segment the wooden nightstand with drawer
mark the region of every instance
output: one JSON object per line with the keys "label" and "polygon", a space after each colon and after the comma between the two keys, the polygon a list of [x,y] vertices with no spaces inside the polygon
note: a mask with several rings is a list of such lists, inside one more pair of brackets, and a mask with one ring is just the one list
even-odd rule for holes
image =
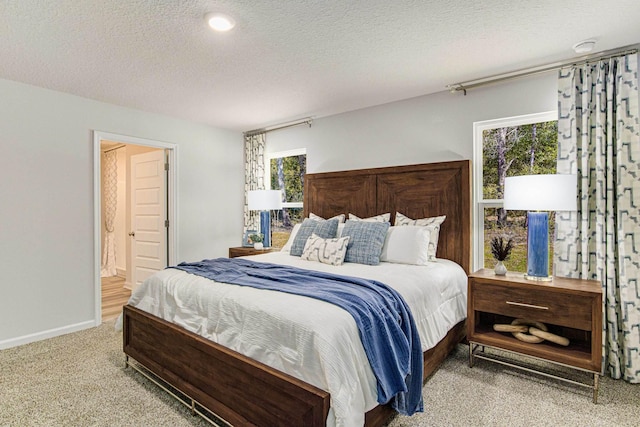
{"label": "wooden nightstand with drawer", "polygon": [[228,252],[229,258],[233,258],[237,257],[246,256],[258,255],[267,253],[271,252],[275,252],[281,250],[278,248],[274,248],[256,249],[252,247],[231,247]]}
{"label": "wooden nightstand with drawer", "polygon": [[[599,281],[561,278],[555,277],[550,282],[539,282],[525,279],[522,273],[509,273],[505,276],[497,276],[492,270],[484,269],[470,275],[468,285],[468,318],[467,322],[470,357],[469,364],[473,366],[475,358],[485,359],[515,367],[523,367],[494,357],[484,351],[484,347],[494,348],[543,360],[593,374],[593,384],[585,384],[544,372],[537,372],[550,377],[593,388],[593,402],[597,403],[598,381],[601,370],[602,340],[602,291]],[[542,322],[553,335],[568,338],[570,342],[566,347],[546,340],[540,343],[532,343],[521,341],[508,332],[498,332],[493,329],[495,324],[510,324],[515,319],[524,319],[529,322]],[[530,372],[534,369],[524,368]]]}

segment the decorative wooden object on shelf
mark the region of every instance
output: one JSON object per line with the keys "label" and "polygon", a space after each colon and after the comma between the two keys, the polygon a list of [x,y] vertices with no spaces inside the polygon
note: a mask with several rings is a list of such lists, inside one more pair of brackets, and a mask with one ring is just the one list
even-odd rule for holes
{"label": "decorative wooden object on shelf", "polygon": [[[522,355],[529,356],[593,374],[593,385],[571,382],[593,389],[593,402],[597,403],[598,382],[601,371],[602,347],[602,295],[601,284],[597,281],[553,277],[552,282],[527,281],[522,273],[509,273],[505,276],[496,276],[492,270],[484,269],[469,275],[467,334],[470,345],[469,364],[473,366],[474,358],[478,358],[503,363],[484,351],[485,347],[491,347]],[[544,342],[537,343],[527,342],[514,338],[511,334],[525,334],[516,326],[527,326],[527,336]],[[562,377],[542,373],[544,375],[567,381]]]}
{"label": "decorative wooden object on shelf", "polygon": [[275,252],[281,250],[278,248],[269,248],[257,249],[253,247],[233,247],[229,249],[229,258],[232,258],[244,256],[258,255],[267,253],[271,252]]}
{"label": "decorative wooden object on shelf", "polygon": [[511,332],[514,337],[522,341],[532,343],[539,343],[545,340],[564,346],[568,346],[570,341],[567,338],[548,332],[548,328],[543,323],[524,319],[515,319],[509,324],[493,324],[493,330],[500,332]]}

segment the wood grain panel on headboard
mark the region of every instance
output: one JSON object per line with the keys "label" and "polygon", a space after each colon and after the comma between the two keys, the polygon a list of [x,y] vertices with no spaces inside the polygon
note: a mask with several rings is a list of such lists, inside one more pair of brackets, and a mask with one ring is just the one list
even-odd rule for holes
{"label": "wood grain panel on headboard", "polygon": [[445,215],[448,216],[441,228],[437,256],[455,261],[469,273],[471,265],[471,164],[469,160],[458,161],[404,166],[309,174],[305,176],[304,203],[305,217],[311,212],[326,218],[343,213],[352,213],[360,217],[367,217],[388,212],[392,214],[392,225],[397,211],[411,218],[421,218]]}

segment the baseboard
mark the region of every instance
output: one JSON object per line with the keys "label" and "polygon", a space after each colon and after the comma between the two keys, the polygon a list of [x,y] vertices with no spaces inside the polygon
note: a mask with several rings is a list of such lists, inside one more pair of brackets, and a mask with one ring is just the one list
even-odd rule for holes
{"label": "baseboard", "polygon": [[0,350],[2,350],[14,347],[63,335],[94,327],[96,326],[95,321],[92,320],[75,324],[31,334],[6,340],[0,341]]}
{"label": "baseboard", "polygon": [[132,284],[129,282],[125,281],[125,284],[124,282],[123,288],[127,289],[132,291],[133,289]]}
{"label": "baseboard", "polygon": [[126,278],[126,269],[116,268],[117,276],[120,278]]}

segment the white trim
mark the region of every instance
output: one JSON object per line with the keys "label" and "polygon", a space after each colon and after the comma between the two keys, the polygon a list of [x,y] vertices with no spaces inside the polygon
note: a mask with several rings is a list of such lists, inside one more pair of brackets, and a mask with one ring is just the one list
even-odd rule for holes
{"label": "white trim", "polygon": [[101,279],[100,275],[101,263],[101,199],[100,195],[101,179],[100,169],[101,165],[101,141],[105,140],[163,149],[168,150],[169,169],[168,176],[168,219],[170,223],[168,239],[168,265],[177,265],[178,255],[178,191],[178,144],[98,131],[93,131],[94,141],[94,242],[94,312],[94,326],[98,326],[102,323],[101,310]]}
{"label": "white trim", "polygon": [[472,270],[476,271],[484,266],[484,207],[500,207],[503,203],[502,199],[483,199],[483,131],[503,127],[517,126],[558,120],[557,111],[548,111],[546,112],[523,115],[477,122],[473,123],[473,190],[472,194],[473,204],[473,233],[472,237],[473,251],[473,265]]}
{"label": "white trim", "polygon": [[91,328],[95,326],[94,321],[87,321],[75,324],[40,332],[0,341],[0,350],[2,350],[14,347],[59,336]]}
{"label": "white trim", "polygon": [[282,202],[282,207],[285,208],[303,208],[303,202]]}
{"label": "white trim", "polygon": [[267,152],[265,153],[265,157],[271,159],[271,158],[286,157],[301,155],[306,155],[306,148],[296,148],[298,149],[294,149],[276,152]]}

